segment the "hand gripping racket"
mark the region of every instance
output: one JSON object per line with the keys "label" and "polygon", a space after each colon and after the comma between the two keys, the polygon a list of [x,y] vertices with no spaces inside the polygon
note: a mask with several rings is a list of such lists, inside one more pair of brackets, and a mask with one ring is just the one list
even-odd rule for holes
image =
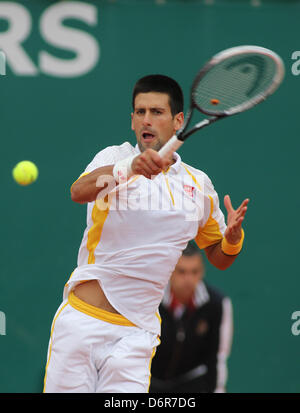
{"label": "hand gripping racket", "polygon": [[[212,57],[198,73],[191,87],[190,104],[183,127],[160,149],[159,153],[161,157],[169,156],[180,147],[187,138],[195,132],[212,123],[220,119],[242,112],[251,108],[264,100],[275,91],[283,79],[284,75],[284,65],[280,57],[272,51],[258,46],[240,46],[225,50]],[[194,108],[205,114],[211,116],[194,125],[191,129],[186,130],[191,120]]]}

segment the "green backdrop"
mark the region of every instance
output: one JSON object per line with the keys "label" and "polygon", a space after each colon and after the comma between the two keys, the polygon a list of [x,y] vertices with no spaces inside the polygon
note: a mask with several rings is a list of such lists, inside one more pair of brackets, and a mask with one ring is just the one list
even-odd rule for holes
{"label": "green backdrop", "polygon": [[[0,310],[5,316],[6,335],[0,335],[0,392],[41,392],[47,348],[52,318],[61,301],[64,284],[76,265],[77,254],[85,224],[86,207],[72,202],[70,198],[70,186],[98,151],[110,144],[119,144],[126,140],[135,143],[135,137],[130,129],[131,91],[136,80],[145,74],[162,73],[172,76],[181,83],[187,102],[191,82],[199,67],[215,53],[229,47],[245,44],[254,44],[270,48],[282,56],[286,67],[285,82],[270,99],[252,110],[205,129],[180,149],[184,161],[204,171],[211,177],[219,194],[223,211],[223,196],[229,192],[235,207],[246,197],[251,198],[244,227],[246,235],[245,248],[233,266],[223,273],[206,263],[206,279],[227,293],[232,299],[234,311],[234,339],[229,363],[228,392],[299,392],[299,352],[300,336],[292,334],[292,313],[300,310],[299,293],[299,223],[296,212],[300,206],[299,183],[299,106],[300,76],[292,73],[292,53],[300,49],[299,30],[300,1],[243,0],[187,1],[164,1],[126,0],[81,2],[34,0],[36,1],[0,2],[0,47],[7,55],[6,76],[0,76],[1,94],[1,241]],[[27,187],[17,186],[10,173],[16,163],[26,158],[38,164],[40,174],[38,181]],[[46,54],[56,60],[58,73],[49,73],[51,66],[42,62]],[[16,54],[16,42],[9,43],[6,36],[18,28],[20,43]],[[82,73],[71,74],[82,56]],[[69,12],[79,7],[83,20]],[[85,59],[90,61],[90,67],[84,68]]]}

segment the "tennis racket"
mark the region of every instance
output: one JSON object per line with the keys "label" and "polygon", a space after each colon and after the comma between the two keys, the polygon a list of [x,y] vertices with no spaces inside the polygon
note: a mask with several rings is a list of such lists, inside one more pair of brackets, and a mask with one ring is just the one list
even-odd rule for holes
{"label": "tennis racket", "polygon": [[[264,100],[276,90],[282,81],[284,76],[284,65],[280,57],[272,51],[262,47],[254,46],[240,46],[225,50],[212,57],[198,73],[191,87],[190,100],[190,106],[186,116],[185,121],[181,129],[160,149],[159,153],[161,157],[171,156],[173,152],[177,150],[190,135],[216,121],[247,110],[258,104]],[[199,111],[211,117],[205,119],[200,122],[195,124],[191,129],[187,130],[195,108]]]}

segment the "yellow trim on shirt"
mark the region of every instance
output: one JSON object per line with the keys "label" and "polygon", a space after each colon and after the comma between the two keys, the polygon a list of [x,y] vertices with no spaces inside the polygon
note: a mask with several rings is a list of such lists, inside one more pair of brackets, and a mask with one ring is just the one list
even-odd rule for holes
{"label": "yellow trim on shirt", "polygon": [[58,317],[66,306],[68,305],[68,302],[66,302],[61,308],[54,318],[51,329],[50,338],[49,352],[48,359],[46,366],[45,373],[44,381],[43,394],[45,391],[46,382],[47,376],[47,371],[51,356],[52,349],[53,333],[54,328],[56,321]]}
{"label": "yellow trim on shirt", "polygon": [[[87,244],[86,246],[89,252],[88,264],[95,264],[95,250],[101,239],[102,232],[104,224],[107,218],[109,211],[109,197],[107,194],[104,199],[97,199],[94,205],[91,216],[93,222],[93,226],[89,229],[87,237],[88,237]],[[139,178],[139,174],[132,179],[132,180],[128,182],[128,186],[129,185]]]}
{"label": "yellow trim on shirt", "polygon": [[[212,216],[214,208],[213,200],[211,196],[209,196],[210,201],[211,205],[209,217],[204,227],[199,229],[195,239],[196,243],[201,250],[220,241],[223,239],[223,235],[220,230],[219,224]],[[183,164],[183,166],[194,182],[199,190],[202,190],[200,185],[193,174],[189,171],[187,167]]]}
{"label": "yellow trim on shirt", "polygon": [[70,188],[70,192],[72,192],[72,188],[75,183],[84,176],[88,175],[90,172],[85,172],[87,173],[84,173],[81,175],[80,176],[76,181],[74,181]]}
{"label": "yellow trim on shirt", "polygon": [[223,235],[220,230],[218,222],[212,217],[213,212],[214,208],[213,200],[211,196],[209,196],[211,204],[211,208],[210,215],[204,227],[199,229],[196,238],[195,236],[195,241],[199,248],[203,249],[211,245],[215,244],[219,242],[223,239]]}
{"label": "yellow trim on shirt", "polygon": [[[89,252],[88,260],[88,264],[95,264],[95,250],[101,239],[102,232],[104,224],[107,218],[109,211],[109,199],[108,195],[103,199],[99,199],[95,200],[95,203],[92,211],[91,216],[93,223],[92,227],[89,229],[87,237],[87,243],[86,247]],[[127,184],[129,185],[138,179],[141,175],[137,175],[132,178]],[[87,173],[81,175],[79,179],[83,176],[89,174]],[[74,183],[78,181],[77,179]]]}
{"label": "yellow trim on shirt", "polygon": [[168,188],[169,193],[172,201],[173,205],[175,205],[173,194],[172,194],[168,179],[165,175],[165,173],[166,172],[162,171],[165,177],[166,184]]}
{"label": "yellow trim on shirt", "polygon": [[196,185],[199,190],[201,191],[201,187],[200,185],[193,174],[189,171],[187,167],[182,163],[184,168],[191,177],[193,181]]}
{"label": "yellow trim on shirt", "polygon": [[[199,248],[202,249],[219,242],[223,239],[223,235],[220,230],[219,224],[212,216],[214,208],[213,200],[211,196],[209,196],[210,201],[211,205],[209,217],[204,227],[199,229],[197,234],[195,238],[195,241]],[[194,182],[199,190],[202,190],[200,185],[193,174],[189,171],[187,167],[183,164],[183,166]]]}
{"label": "yellow trim on shirt", "polygon": [[128,182],[128,186],[129,185],[134,182],[139,178],[142,176],[140,175],[136,175],[131,178],[130,179]]}
{"label": "yellow trim on shirt", "polygon": [[107,218],[109,212],[109,208],[103,209],[99,209],[96,202],[95,203],[92,212],[91,216],[93,223],[92,227],[89,229],[87,237],[87,244],[86,246],[89,252],[88,264],[95,264],[95,250],[100,241],[104,224]]}
{"label": "yellow trim on shirt", "polygon": [[71,273],[71,274],[68,280],[65,285],[66,287],[67,285],[71,279],[75,270]]}
{"label": "yellow trim on shirt", "polygon": [[131,322],[123,316],[124,315],[109,312],[89,304],[81,300],[72,292],[69,295],[68,300],[69,304],[75,309],[87,315],[109,323],[118,325],[123,326],[131,326],[135,327],[136,325]]}

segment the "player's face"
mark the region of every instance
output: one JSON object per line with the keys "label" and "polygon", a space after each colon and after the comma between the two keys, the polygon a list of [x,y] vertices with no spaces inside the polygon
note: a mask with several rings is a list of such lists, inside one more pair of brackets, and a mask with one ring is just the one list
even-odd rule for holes
{"label": "player's face", "polygon": [[157,151],[166,143],[183,124],[183,113],[181,112],[177,114],[173,117],[169,102],[169,96],[164,93],[150,92],[148,93],[140,93],[135,98],[135,104],[134,111],[131,115],[132,123],[132,128],[136,135],[138,145],[141,152],[149,148],[153,149]]}
{"label": "player's face", "polygon": [[193,294],[200,280],[203,278],[204,270],[202,259],[199,255],[195,255],[191,256],[181,256],[171,277],[170,281],[172,290],[179,301],[185,303],[189,301]]}

